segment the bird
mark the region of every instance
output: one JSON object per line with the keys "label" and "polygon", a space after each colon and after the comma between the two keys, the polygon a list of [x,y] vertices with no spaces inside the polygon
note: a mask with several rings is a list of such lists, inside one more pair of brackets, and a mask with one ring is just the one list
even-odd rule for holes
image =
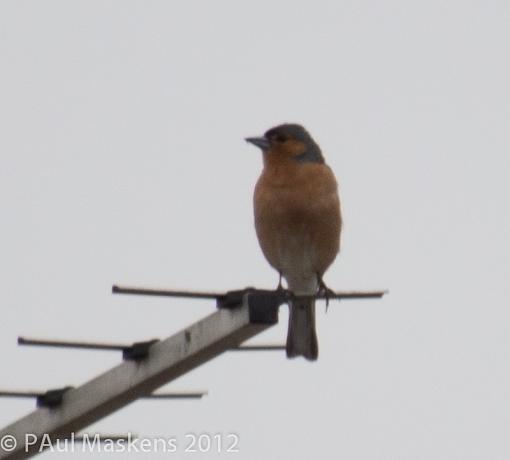
{"label": "bird", "polygon": [[278,289],[282,289],[282,276],[285,280],[288,288],[292,295],[289,304],[290,312],[286,348],[287,358],[301,356],[313,362],[318,359],[318,344],[315,323],[315,297],[319,292],[332,293],[323,281],[323,275],[333,262],[339,252],[342,221],[337,181],[331,169],[325,162],[321,149],[304,127],[293,123],[285,123],[272,128],[259,137],[249,137],[245,140],[262,150],[263,168],[254,190],[253,199],[255,228],[261,250],[269,263],[279,274]]}

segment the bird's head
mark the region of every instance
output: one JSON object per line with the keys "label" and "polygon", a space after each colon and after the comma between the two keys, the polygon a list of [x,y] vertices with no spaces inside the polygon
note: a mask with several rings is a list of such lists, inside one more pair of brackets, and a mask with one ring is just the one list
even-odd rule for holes
{"label": "bird's head", "polygon": [[261,149],[267,161],[278,161],[293,160],[299,162],[309,162],[324,163],[324,159],[321,152],[320,148],[307,131],[301,125],[295,124],[283,124],[270,129],[261,137],[254,137],[246,138],[246,141],[253,144]]}

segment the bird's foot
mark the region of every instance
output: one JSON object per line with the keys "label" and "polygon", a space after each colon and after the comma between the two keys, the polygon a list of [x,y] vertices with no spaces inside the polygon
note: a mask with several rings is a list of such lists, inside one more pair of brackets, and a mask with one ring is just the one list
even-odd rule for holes
{"label": "bird's foot", "polygon": [[275,290],[280,291],[284,290],[282,283],[282,272],[278,272],[279,274],[279,279],[277,287],[277,289]]}
{"label": "bird's foot", "polygon": [[320,275],[318,274],[317,273],[318,287],[319,285],[318,295],[320,296],[324,296],[324,297],[326,301],[326,311],[327,311],[329,304],[330,297],[335,297],[336,293],[327,286]]}
{"label": "bird's foot", "polygon": [[282,280],[282,274],[283,273],[279,272],[279,281],[275,291],[280,297],[286,301],[288,300],[289,292],[288,290],[283,287]]}

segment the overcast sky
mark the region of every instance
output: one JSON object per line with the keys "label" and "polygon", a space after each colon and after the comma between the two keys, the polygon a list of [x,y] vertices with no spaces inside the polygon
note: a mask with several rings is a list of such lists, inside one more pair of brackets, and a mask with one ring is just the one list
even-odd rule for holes
{"label": "overcast sky", "polygon": [[[6,0],[0,3],[0,306],[0,387],[8,389],[42,389],[81,384],[120,362],[119,354],[16,347],[17,336],[128,342],[168,336],[215,310],[212,302],[111,296],[111,283],[219,291],[251,285],[273,288],[278,280],[259,250],[253,227],[251,192],[262,166],[260,152],[242,140],[281,122],[301,122],[317,140],[339,181],[345,223],[341,254],[324,278],[333,289],[391,289],[385,300],[347,301],[318,309],[319,361],[287,360],[283,353],[225,354],[166,387],[177,390],[209,390],[209,396],[200,402],[137,402],[91,427],[89,432],[135,433],[140,436],[177,438],[180,458],[195,457],[182,451],[188,433],[237,433],[240,453],[207,454],[208,458],[279,459],[342,458],[353,460],[501,460],[510,458],[510,308],[508,304],[509,257],[510,97],[510,4],[506,1],[264,1],[156,1],[108,0],[46,1]],[[33,410],[33,401],[0,400],[0,428]],[[280,324],[252,342],[284,342],[288,311],[282,307]],[[130,459],[148,458],[148,454],[131,454]],[[92,454],[75,454],[72,459],[90,458]],[[61,454],[45,454],[48,459],[63,458]]]}

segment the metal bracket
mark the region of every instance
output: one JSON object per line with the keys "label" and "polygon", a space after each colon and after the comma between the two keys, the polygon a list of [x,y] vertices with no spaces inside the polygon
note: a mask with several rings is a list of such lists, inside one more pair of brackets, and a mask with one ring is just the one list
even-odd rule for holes
{"label": "metal bracket", "polygon": [[152,340],[134,343],[130,346],[126,347],[122,349],[122,354],[123,360],[130,361],[140,361],[147,358],[149,351],[150,347],[159,341],[159,339],[154,339]]}
{"label": "metal bracket", "polygon": [[248,304],[250,321],[256,324],[274,324],[278,322],[278,310],[281,305],[287,301],[287,295],[285,290],[262,290],[249,287],[242,290],[238,290],[230,291],[223,295],[217,298],[217,307],[220,309],[228,309],[239,308],[244,302]]}
{"label": "metal bracket", "polygon": [[257,290],[252,287],[247,287],[240,290],[232,290],[225,293],[217,296],[216,301],[218,309],[231,309],[240,307],[243,303],[245,295],[252,293]]}
{"label": "metal bracket", "polygon": [[61,405],[63,401],[64,394],[73,388],[72,386],[68,386],[63,388],[49,390],[44,393],[37,396],[36,399],[36,403],[37,407],[44,407],[52,409],[57,407]]}

